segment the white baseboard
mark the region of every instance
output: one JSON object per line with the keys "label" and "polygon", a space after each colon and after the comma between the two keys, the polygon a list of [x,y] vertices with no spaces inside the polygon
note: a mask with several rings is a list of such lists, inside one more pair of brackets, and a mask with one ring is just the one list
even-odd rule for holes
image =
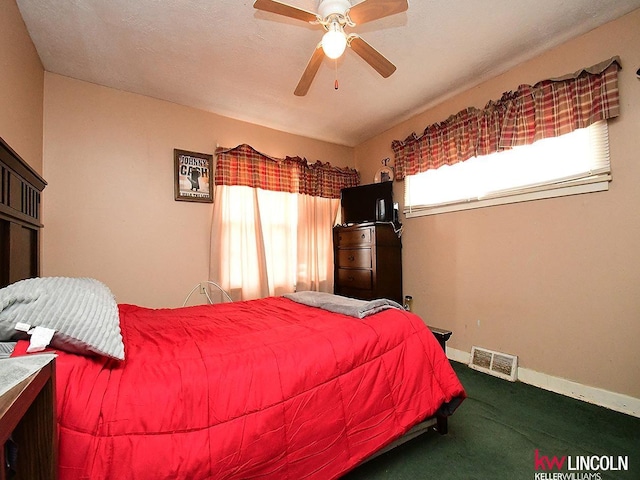
{"label": "white baseboard", "polygon": [[[640,417],[640,399],[594,387],[584,385],[565,379],[534,371],[526,368],[518,367],[518,374],[517,379],[522,382],[528,384],[573,398],[597,405],[636,417]],[[447,355],[450,360],[456,361],[461,363],[468,364],[470,359],[470,353],[452,348],[447,347]]]}
{"label": "white baseboard", "polygon": [[451,360],[456,361],[460,363],[468,364],[470,360],[470,352],[461,351],[447,346],[446,349],[447,357]]}

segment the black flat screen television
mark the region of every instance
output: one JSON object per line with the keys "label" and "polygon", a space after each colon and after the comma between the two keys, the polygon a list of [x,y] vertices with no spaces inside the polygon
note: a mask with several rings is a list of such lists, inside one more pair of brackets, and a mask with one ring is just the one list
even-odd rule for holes
{"label": "black flat screen television", "polygon": [[394,212],[392,182],[384,182],[341,189],[341,197],[342,219],[343,224],[349,224],[369,222],[389,222],[394,221]]}

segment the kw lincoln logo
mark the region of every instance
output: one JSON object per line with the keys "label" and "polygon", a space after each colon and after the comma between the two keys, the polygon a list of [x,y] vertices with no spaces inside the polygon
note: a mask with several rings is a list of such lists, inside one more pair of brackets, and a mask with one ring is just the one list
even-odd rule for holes
{"label": "kw lincoln logo", "polygon": [[606,477],[605,472],[617,472],[629,470],[629,460],[628,456],[599,456],[595,455],[591,456],[553,456],[541,455],[537,448],[534,454],[534,469],[535,471],[534,480],[604,480]]}

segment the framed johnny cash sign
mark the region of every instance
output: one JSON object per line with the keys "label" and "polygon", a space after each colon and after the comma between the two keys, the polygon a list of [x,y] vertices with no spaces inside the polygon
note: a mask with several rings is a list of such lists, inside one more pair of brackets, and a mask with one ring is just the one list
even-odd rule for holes
{"label": "framed johnny cash sign", "polygon": [[213,202],[213,155],[174,149],[175,181],[175,201],[181,201],[200,202],[209,203]]}

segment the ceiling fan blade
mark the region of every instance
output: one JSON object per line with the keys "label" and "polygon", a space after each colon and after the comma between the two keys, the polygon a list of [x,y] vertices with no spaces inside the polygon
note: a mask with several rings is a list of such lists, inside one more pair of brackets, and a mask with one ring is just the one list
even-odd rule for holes
{"label": "ceiling fan blade", "polygon": [[353,22],[357,25],[406,11],[408,8],[408,4],[407,0],[365,0],[348,10],[348,15]]}
{"label": "ceiling fan blade", "polygon": [[353,50],[382,76],[386,78],[395,72],[396,68],[393,64],[374,48],[359,36],[355,34],[349,34],[349,44],[352,49]]}
{"label": "ceiling fan blade", "polygon": [[324,57],[324,52],[320,42],[316,48],[294,92],[295,96],[303,96],[307,94],[311,84],[317,73]]}
{"label": "ceiling fan blade", "polygon": [[274,0],[256,0],[253,6],[259,10],[277,14],[307,22],[314,22],[318,20],[317,14],[303,9]]}

